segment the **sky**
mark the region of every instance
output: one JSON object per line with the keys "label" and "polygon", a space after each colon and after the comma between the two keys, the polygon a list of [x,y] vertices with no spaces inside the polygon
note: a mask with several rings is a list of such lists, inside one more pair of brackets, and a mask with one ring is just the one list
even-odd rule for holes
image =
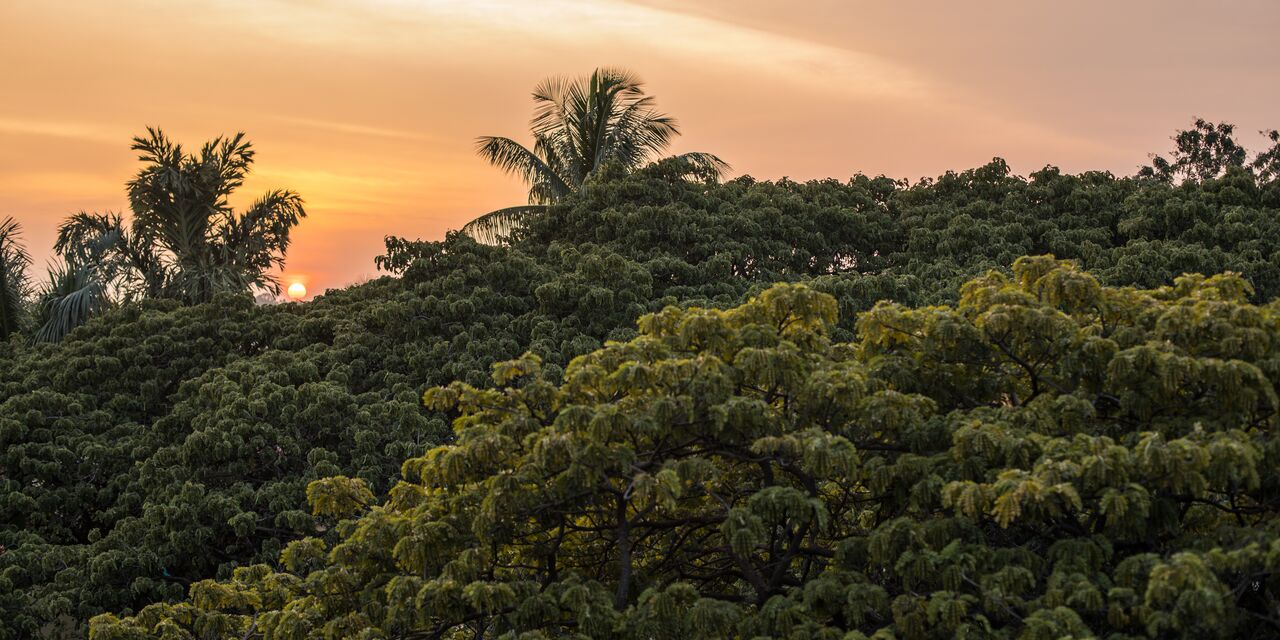
{"label": "sky", "polygon": [[195,2],[167,0],[0,0],[0,217],[15,216],[38,263],[48,258],[58,222],[71,212],[127,210],[124,184],[139,167],[129,139],[151,125],[193,148],[218,135],[245,131],[258,149],[254,174],[232,203],[245,204],[271,187],[297,190],[307,202],[308,217],[294,232],[283,283],[302,282],[313,294],[378,275],[373,264],[386,234],[434,240],[484,212],[526,201],[524,185],[480,160],[473,151],[476,135],[504,135],[526,142],[531,88],[546,76],[587,74],[597,66],[621,66],[640,74],[662,110],[678,118],[683,132],[671,152],[709,151],[757,179],[847,177],[859,172],[912,179],[980,165],[999,155],[1023,176],[1050,163],[1071,172],[1098,169],[1129,175],[1154,152],[1167,152],[1171,134],[1198,116],[1237,124],[1245,145],[1262,146],[1256,130],[1280,127],[1280,3],[1273,0],[1079,0],[1070,3],[1033,0],[536,0],[234,0]]}

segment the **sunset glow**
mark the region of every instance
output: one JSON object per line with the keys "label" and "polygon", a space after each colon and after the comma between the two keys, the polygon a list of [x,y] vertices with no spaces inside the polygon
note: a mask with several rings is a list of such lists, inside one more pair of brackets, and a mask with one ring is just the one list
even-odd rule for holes
{"label": "sunset glow", "polygon": [[300,282],[294,282],[288,286],[287,291],[288,297],[294,300],[300,300],[306,297],[307,293],[306,287]]}
{"label": "sunset glow", "polygon": [[348,3],[331,0],[231,1],[199,6],[147,0],[112,2],[2,3],[0,14],[0,214],[18,218],[41,265],[61,219],[74,211],[127,210],[123,185],[137,168],[128,138],[155,124],[189,145],[243,129],[259,150],[254,174],[236,196],[241,206],[270,188],[293,188],[305,198],[309,217],[295,230],[287,268],[307,273],[317,291],[369,278],[385,234],[436,239],[485,211],[525,202],[524,185],[474,157],[474,138],[488,133],[526,139],[530,88],[549,74],[582,74],[602,65],[622,65],[639,73],[663,110],[679,117],[683,133],[672,151],[707,150],[757,178],[845,178],[858,171],[915,179],[1005,156],[1019,174],[1053,163],[1067,170],[1102,169],[1129,174],[1194,115],[1235,122],[1244,133],[1275,126],[1280,84],[1256,81],[1280,73],[1280,47],[1270,31],[1280,20],[1280,4],[1248,0],[1214,12],[1190,1],[1117,3],[1093,0],[1065,5],[1007,0],[986,3],[896,2],[700,2],[598,0],[549,2],[406,0]]}

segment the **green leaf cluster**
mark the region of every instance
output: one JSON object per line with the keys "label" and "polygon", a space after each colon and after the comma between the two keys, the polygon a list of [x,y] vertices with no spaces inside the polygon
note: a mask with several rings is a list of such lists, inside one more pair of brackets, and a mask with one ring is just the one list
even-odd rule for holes
{"label": "green leaf cluster", "polygon": [[424,393],[425,405],[454,413],[454,441],[404,461],[400,480],[373,505],[361,480],[340,478],[313,482],[307,491],[317,514],[345,516],[331,542],[311,537],[289,544],[279,566],[242,566],[229,580],[196,582],[183,602],[150,605],[131,617],[95,617],[91,637],[494,638],[1053,638],[1274,637],[1280,604],[1279,461],[1276,385],[1280,375],[1280,308],[1249,303],[1249,287],[1237,274],[1183,277],[1156,289],[1105,286],[1072,263],[1042,256],[1018,259],[1009,273],[994,271],[966,282],[956,305],[913,307],[885,301],[857,317],[855,341],[833,340],[838,301],[803,284],[777,284],[730,310],[670,307],[639,319],[638,335],[572,359],[557,384],[533,353],[493,366],[492,386],[455,382]]}

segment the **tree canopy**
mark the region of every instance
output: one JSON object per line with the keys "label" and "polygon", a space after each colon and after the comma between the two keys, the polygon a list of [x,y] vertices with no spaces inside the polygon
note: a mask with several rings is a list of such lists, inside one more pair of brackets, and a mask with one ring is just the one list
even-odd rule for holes
{"label": "tree canopy", "polygon": [[1275,531],[1280,479],[1276,474],[1280,314],[1247,302],[1250,286],[1237,275],[1186,276],[1155,290],[1107,287],[1070,264],[1044,256],[1017,260],[1010,275],[994,271],[965,284],[958,305],[914,309],[885,301],[859,317],[856,342],[832,341],[837,301],[802,285],[776,285],[733,310],[668,308],[640,319],[638,336],[572,360],[557,384],[533,354],[493,365],[491,389],[457,382],[425,393],[428,407],[455,411],[455,441],[404,462],[401,480],[379,500],[360,478],[335,477],[312,482],[306,490],[314,515],[339,521],[336,543],[305,537],[286,546],[278,566],[242,566],[229,580],[196,582],[184,603],[151,605],[132,617],[99,616],[92,637],[442,638],[867,637],[1233,637],[1277,633],[1280,540]]}
{"label": "tree canopy", "polygon": [[[363,619],[390,635],[449,622],[458,612],[479,616],[450,629],[517,627],[504,603],[479,615],[480,587],[454,610],[418,609],[395,544],[444,551],[423,560],[420,589],[446,574],[460,586],[497,557],[510,571],[492,598],[545,578],[533,550],[550,540],[521,519],[541,503],[494,468],[461,466],[473,482],[422,474],[436,457],[489,451],[475,437],[521,427],[517,409],[500,404],[489,414],[464,399],[573,399],[591,412],[657,411],[660,396],[722,394],[714,385],[698,392],[666,388],[649,368],[716,356],[729,380],[743,348],[777,377],[780,396],[731,385],[736,448],[779,437],[766,486],[765,468],[718,454],[685,470],[685,451],[606,438],[594,450],[609,460],[621,444],[733,490],[729,509],[667,473],[643,491],[657,502],[631,532],[631,578],[619,581],[606,492],[545,509],[548,518],[585,514],[606,523],[556,554],[558,617],[537,613],[546,633],[576,633],[564,606],[593,608],[618,634],[642,633],[644,607],[661,607],[652,624],[695,624],[679,607],[736,594],[697,615],[764,636],[791,623],[797,634],[1117,634],[1142,638],[1261,630],[1275,617],[1269,560],[1275,445],[1268,389],[1274,379],[1275,302],[1280,293],[1280,182],[1250,162],[1186,181],[1050,168],[1022,177],[1001,161],[915,183],[858,175],[847,181],[688,181],[685,165],[663,161],[633,171],[606,170],[494,247],[452,233],[439,243],[390,238],[378,265],[393,274],[300,305],[254,306],[248,296],[224,293],[203,304],[163,297],[115,307],[48,344],[0,340],[0,638],[79,637],[91,616],[112,612],[98,627],[109,634],[163,634],[162,617],[199,636],[260,634],[252,614],[297,602],[301,628],[343,637]],[[858,402],[821,438],[844,438],[854,447],[816,477],[833,487],[790,503],[798,494],[752,497],[784,481],[793,440],[835,454],[850,450],[838,440],[814,439],[812,416],[753,422],[775,400],[810,408],[818,399],[804,395],[818,371]],[[397,502],[425,491],[455,532],[374,526],[377,517],[420,518]],[[792,298],[811,326],[797,334],[750,327],[752,316]],[[751,545],[731,556],[721,524],[697,526],[739,507]],[[729,342],[683,345],[665,322],[705,323]],[[638,399],[583,399],[574,379],[638,390]],[[351,579],[352,598],[316,609],[311,588]],[[494,529],[475,531],[481,515],[461,507],[496,492]],[[1084,480],[1085,450],[1116,457]],[[792,552],[779,527],[810,527]],[[531,452],[507,452],[495,464],[532,464]],[[861,609],[843,611],[857,578]],[[554,489],[556,468],[531,466]],[[440,404],[422,405],[427,388],[457,386],[431,395]],[[652,563],[669,548],[680,549],[664,567]]]}

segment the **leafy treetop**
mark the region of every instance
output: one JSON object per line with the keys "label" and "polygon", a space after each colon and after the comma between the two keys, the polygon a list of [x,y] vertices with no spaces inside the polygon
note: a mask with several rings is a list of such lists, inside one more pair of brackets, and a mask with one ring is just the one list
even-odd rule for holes
{"label": "leafy treetop", "polygon": [[434,638],[634,638],[677,637],[898,638],[1275,637],[1280,580],[1276,461],[1280,320],[1276,307],[1249,304],[1249,286],[1236,275],[1187,276],[1158,289],[1111,288],[1067,263],[1043,256],[1018,260],[1010,276],[995,271],[966,283],[957,305],[912,308],[886,302],[859,316],[855,342],[831,340],[838,302],[803,285],[778,285],[731,310],[669,308],[641,319],[639,336],[574,359],[556,384],[532,354],[493,366],[493,389],[456,383],[426,392],[427,405],[455,412],[456,441],[404,462],[401,480],[379,500],[360,479],[339,477],[312,482],[307,492],[315,514],[340,521],[335,544],[309,537],[289,544],[277,565],[238,568],[230,580],[193,583],[186,602],[150,605],[133,617],[99,616],[91,637]]}

